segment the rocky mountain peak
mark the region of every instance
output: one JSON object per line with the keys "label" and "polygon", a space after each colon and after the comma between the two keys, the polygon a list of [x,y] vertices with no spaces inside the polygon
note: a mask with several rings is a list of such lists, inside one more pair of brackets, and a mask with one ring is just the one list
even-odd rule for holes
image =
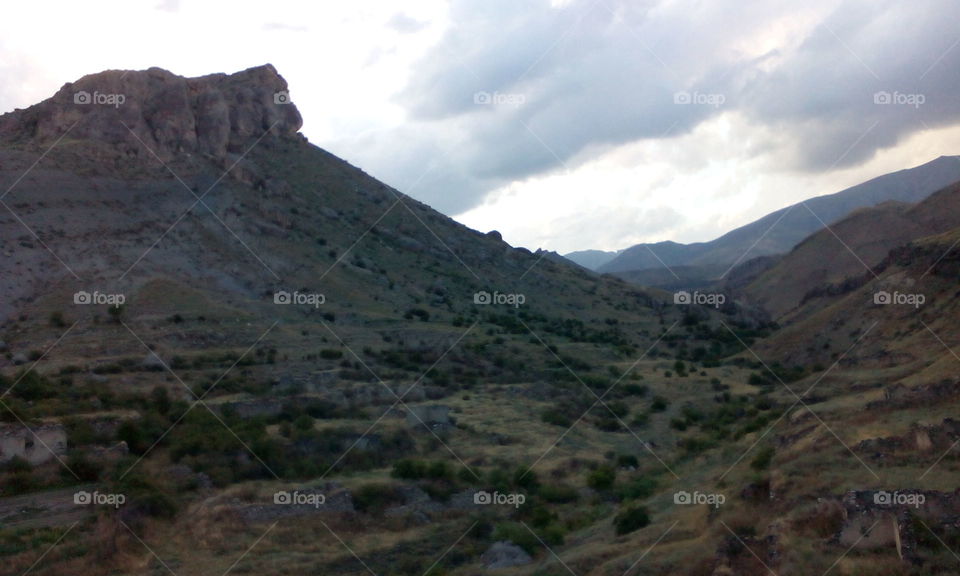
{"label": "rocky mountain peak", "polygon": [[145,146],[162,158],[167,159],[179,154],[199,154],[221,159],[231,153],[240,153],[261,137],[266,140],[290,137],[296,134],[302,125],[301,115],[290,99],[286,82],[272,65],[267,64],[232,74],[216,74],[194,78],[185,78],[159,68],[137,71],[110,70],[86,76],[61,88],[52,98],[29,108],[0,116],[0,142],[48,144],[66,135],[64,139],[93,141],[122,155],[143,155]]}

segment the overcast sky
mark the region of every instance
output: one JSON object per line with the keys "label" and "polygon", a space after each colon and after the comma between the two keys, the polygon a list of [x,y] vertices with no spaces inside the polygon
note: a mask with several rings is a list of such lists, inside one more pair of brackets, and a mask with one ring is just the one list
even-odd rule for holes
{"label": "overcast sky", "polygon": [[704,241],[801,199],[837,191],[871,177],[960,152],[960,6],[956,0],[904,1],[862,0],[425,0],[303,1],[119,0],[5,3],[0,29],[0,110],[7,111],[46,99],[65,83],[108,68],[139,69],[158,66],[186,76],[235,71],[270,62],[283,74],[305,119],[303,131],[309,139],[395,187],[476,229],[501,231],[510,244],[565,252],[588,248],[615,249],[650,240]]}

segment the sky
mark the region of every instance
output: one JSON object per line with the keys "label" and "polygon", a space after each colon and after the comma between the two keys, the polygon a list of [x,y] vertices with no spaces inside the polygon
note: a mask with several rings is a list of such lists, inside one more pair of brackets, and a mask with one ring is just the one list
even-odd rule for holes
{"label": "sky", "polygon": [[873,177],[960,152],[960,4],[954,0],[790,0],[415,0],[313,1],[125,0],[90,2],[38,1],[6,4],[0,27],[0,112],[25,107],[51,96],[63,84],[102,70],[160,67],[185,76],[237,71],[269,62],[286,78],[309,140],[422,202],[480,231],[499,230],[512,245],[566,252],[584,249],[618,250],[640,242],[709,240],[786,205],[848,187]]}

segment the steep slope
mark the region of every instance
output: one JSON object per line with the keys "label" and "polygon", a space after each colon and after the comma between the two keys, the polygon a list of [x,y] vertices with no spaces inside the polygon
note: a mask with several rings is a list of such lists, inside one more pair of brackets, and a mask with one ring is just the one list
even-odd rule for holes
{"label": "steep slope", "polygon": [[[285,82],[271,66],[189,80],[161,70],[104,72],[65,86],[50,100],[0,117],[0,412],[0,540],[20,543],[2,548],[0,574],[23,573],[44,554],[35,574],[148,574],[170,559],[180,575],[228,571],[252,535],[283,519],[262,545],[267,554],[244,556],[243,572],[346,573],[364,569],[328,532],[332,529],[380,573],[424,574],[438,557],[449,570],[475,571],[485,550],[524,522],[552,541],[569,531],[613,530],[592,499],[580,496],[596,469],[606,470],[620,453],[634,468],[619,473],[622,484],[669,473],[665,460],[678,460],[678,432],[669,425],[688,402],[701,402],[711,379],[732,384],[746,376],[740,367],[708,367],[674,376],[680,354],[715,361],[735,347],[711,340],[723,310],[673,305],[671,295],[592,274],[550,253],[511,248],[497,234],[472,231],[305,141]],[[540,479],[559,496],[534,508],[482,507],[474,495],[483,491],[538,490]],[[64,487],[84,494],[123,494],[124,506],[75,508]],[[284,506],[283,493],[316,497],[319,491],[330,506]],[[39,546],[69,528],[72,545],[46,554]],[[442,555],[472,525],[481,526],[456,555]],[[48,451],[30,438],[57,438]],[[570,514],[587,520],[574,526],[559,521]],[[627,501],[649,494],[641,485]],[[538,562],[550,556],[531,548]]]}
{"label": "steep slope", "polygon": [[[868,272],[850,278],[843,284],[810,296],[792,316],[794,322],[756,346],[757,353],[787,365],[825,365],[841,358],[846,369],[873,371],[878,382],[899,382],[909,385],[939,382],[944,379],[955,379],[956,365],[947,343],[956,343],[960,337],[955,321],[960,315],[956,280],[960,267],[960,254],[957,249],[960,232],[960,225],[945,232],[916,239],[892,250]],[[934,197],[913,209],[915,215],[934,208],[938,198]],[[954,385],[951,394],[960,393]],[[949,191],[956,199],[956,188]],[[944,192],[937,194],[944,201]]]}
{"label": "steep slope", "polygon": [[803,302],[808,295],[812,295],[866,274],[872,275],[871,269],[882,261],[892,249],[922,237],[939,234],[960,226],[960,182],[940,191],[918,204],[886,203],[873,208],[862,209],[805,239],[775,265],[737,293],[742,300],[766,309],[773,317],[789,322],[793,314],[792,310]]}
{"label": "steep slope", "polygon": [[888,201],[913,203],[922,200],[934,192],[960,179],[960,157],[943,156],[923,165],[881,176],[839,192],[814,198],[774,212],[709,242],[686,244],[667,242],[637,245],[622,251],[617,257],[598,268],[598,272],[620,274],[632,271],[670,266],[721,266],[724,272],[731,265],[754,257],[784,253],[810,234],[860,208],[872,206]]}

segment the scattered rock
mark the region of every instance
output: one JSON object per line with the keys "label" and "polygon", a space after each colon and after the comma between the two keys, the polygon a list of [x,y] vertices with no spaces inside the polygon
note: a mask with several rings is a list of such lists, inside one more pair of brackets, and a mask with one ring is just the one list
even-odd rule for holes
{"label": "scattered rock", "polygon": [[441,428],[451,426],[451,420],[449,416],[450,407],[441,405],[421,405],[419,406],[410,406],[409,411],[406,417],[406,424],[412,427],[418,427],[426,424],[432,428]]}
{"label": "scattered rock", "polygon": [[165,369],[165,364],[161,358],[154,352],[150,352],[144,359],[142,363],[143,368],[150,370],[161,370]]}
{"label": "scattered rock", "polygon": [[488,570],[493,570],[525,565],[530,563],[533,559],[523,549],[509,541],[501,541],[493,544],[481,557],[481,561]]}

